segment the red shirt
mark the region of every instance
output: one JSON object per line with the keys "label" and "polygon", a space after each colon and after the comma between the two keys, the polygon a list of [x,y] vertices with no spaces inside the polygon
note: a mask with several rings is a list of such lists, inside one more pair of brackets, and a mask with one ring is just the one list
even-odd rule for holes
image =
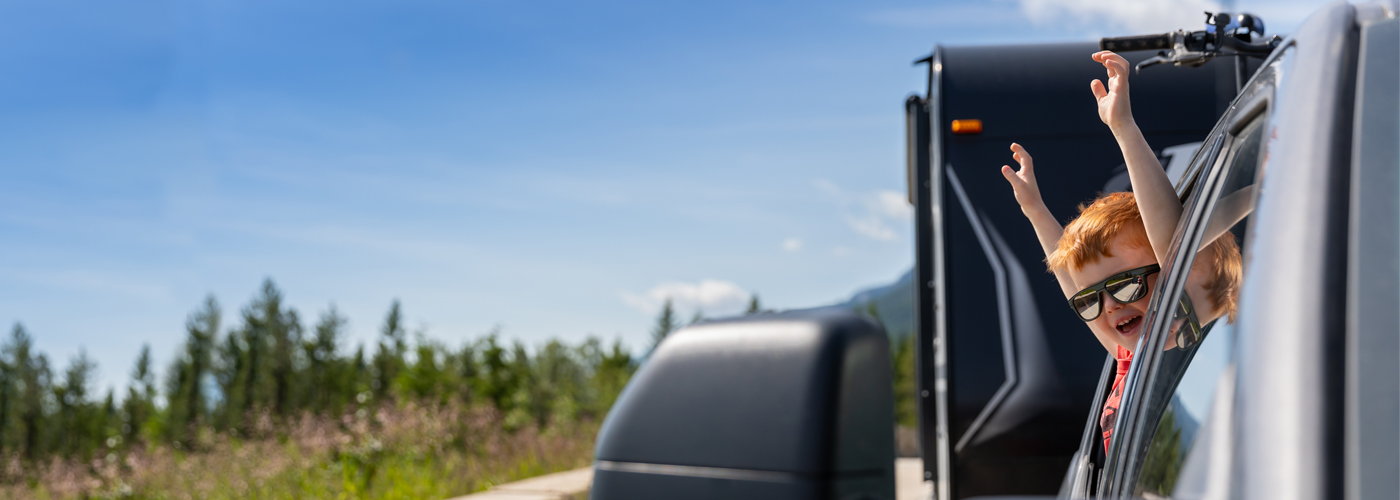
{"label": "red shirt", "polygon": [[1119,345],[1115,356],[1117,363],[1117,371],[1112,390],[1105,402],[1100,422],[1105,452],[1107,453],[1115,424],[1118,410],[1122,395],[1123,381],[1130,367],[1132,359],[1132,353]]}

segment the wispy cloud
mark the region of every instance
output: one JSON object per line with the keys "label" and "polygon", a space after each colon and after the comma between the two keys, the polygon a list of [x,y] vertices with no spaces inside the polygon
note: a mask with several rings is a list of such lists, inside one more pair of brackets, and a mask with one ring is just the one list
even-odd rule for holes
{"label": "wispy cloud", "polygon": [[0,276],[8,280],[56,290],[95,294],[100,296],[133,298],[142,302],[159,304],[173,301],[173,294],[169,287],[163,284],[150,282],[142,277],[119,272],[81,269],[63,269],[37,270],[14,268],[0,268]]}
{"label": "wispy cloud", "polygon": [[786,238],[782,243],[782,247],[785,251],[790,252],[795,252],[800,250],[803,246],[803,242],[800,238]]}
{"label": "wispy cloud", "polygon": [[1071,26],[1096,27],[1111,27],[1135,33],[1161,32],[1195,28],[1203,25],[1205,11],[1218,12],[1222,9],[1219,3],[1209,0],[1020,0],[1020,6],[1024,15],[1034,23],[1042,25],[1058,24]]}
{"label": "wispy cloud", "polygon": [[894,225],[907,223],[913,213],[903,193],[891,190],[877,190],[860,193],[851,193],[825,179],[819,179],[814,182],[815,187],[825,192],[841,206],[844,220],[850,228],[859,234],[880,241],[894,241],[899,237]]}
{"label": "wispy cloud", "polygon": [[916,7],[880,9],[866,15],[865,20],[873,24],[889,26],[925,28],[993,26],[1003,25],[1008,17],[1019,17],[1021,11],[1013,1],[980,1],[972,3]]}
{"label": "wispy cloud", "polygon": [[657,314],[667,300],[671,300],[673,306],[678,313],[685,315],[701,312],[709,316],[725,315],[737,313],[743,310],[752,295],[732,282],[705,278],[697,283],[675,282],[663,282],[641,294],[625,291],[620,293],[621,300],[627,305],[643,313],[650,315]]}
{"label": "wispy cloud", "polygon": [[893,228],[888,225],[885,220],[874,214],[868,214],[868,215],[857,217],[848,216],[846,220],[849,226],[858,233],[870,238],[883,241],[892,241],[896,239],[897,235]]}
{"label": "wispy cloud", "polygon": [[912,208],[905,193],[892,190],[878,190],[873,193],[873,198],[869,201],[873,207],[878,209],[882,215],[888,218],[899,220],[909,220],[912,216]]}
{"label": "wispy cloud", "polygon": [[[1163,32],[1184,29],[1201,29],[1204,23],[1203,11],[1217,12],[1225,10],[1258,14],[1267,22],[1270,34],[1286,34],[1296,30],[1299,23],[1328,0],[1245,0],[1229,2],[1217,0],[987,0],[975,2],[957,2],[935,1],[933,5],[879,9],[862,16],[867,23],[883,26],[953,30],[1005,30],[1009,25],[1033,24],[1041,34],[1057,33],[1089,38],[1101,35]],[[961,35],[960,39],[967,40],[969,35]]]}

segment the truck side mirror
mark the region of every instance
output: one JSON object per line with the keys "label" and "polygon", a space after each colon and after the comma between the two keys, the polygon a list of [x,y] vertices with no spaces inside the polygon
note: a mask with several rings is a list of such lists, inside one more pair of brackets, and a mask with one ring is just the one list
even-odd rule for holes
{"label": "truck side mirror", "polygon": [[878,324],[843,308],[825,308],[708,322],[685,328],[670,335],[654,352],[629,383],[606,418],[597,440],[592,500],[651,498],[686,499],[894,499],[894,457],[892,379],[888,338]]}

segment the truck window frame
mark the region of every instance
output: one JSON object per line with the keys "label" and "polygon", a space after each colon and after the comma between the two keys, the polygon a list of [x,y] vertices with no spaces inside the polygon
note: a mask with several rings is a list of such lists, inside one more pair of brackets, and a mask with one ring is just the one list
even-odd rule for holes
{"label": "truck window frame", "polygon": [[1160,415],[1145,415],[1146,396],[1158,382],[1159,366],[1170,316],[1157,313],[1164,309],[1164,297],[1176,298],[1180,293],[1194,258],[1195,251],[1187,252],[1185,248],[1196,249],[1219,194],[1218,189],[1244,139],[1237,135],[1257,120],[1263,120],[1266,127],[1271,117],[1276,84],[1274,63],[1292,46],[1281,48],[1267,61],[1205,141],[1201,151],[1204,155],[1193,160],[1192,166],[1184,176],[1178,190],[1184,201],[1184,210],[1169,252],[1172,258],[1156,285],[1147,320],[1150,328],[1140,342],[1131,368],[1124,381],[1124,392],[1113,440],[1097,482],[1098,495],[1127,495],[1136,490],[1148,446]]}

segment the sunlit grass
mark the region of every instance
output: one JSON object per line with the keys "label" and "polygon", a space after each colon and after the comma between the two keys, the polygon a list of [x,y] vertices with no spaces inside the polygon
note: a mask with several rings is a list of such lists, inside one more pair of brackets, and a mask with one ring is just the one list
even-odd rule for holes
{"label": "sunlit grass", "polygon": [[190,450],[165,445],[136,447],[103,455],[88,463],[55,460],[40,465],[26,464],[14,455],[6,458],[1,474],[0,497],[22,499],[119,498],[142,499],[442,499],[484,490],[494,485],[588,465],[597,428],[595,423],[562,421],[545,429],[526,427],[508,431],[502,416],[491,408],[468,408],[457,405],[429,406],[409,405],[348,414],[338,419],[306,416],[293,422],[277,423],[265,414],[258,415],[253,436],[205,432]]}

